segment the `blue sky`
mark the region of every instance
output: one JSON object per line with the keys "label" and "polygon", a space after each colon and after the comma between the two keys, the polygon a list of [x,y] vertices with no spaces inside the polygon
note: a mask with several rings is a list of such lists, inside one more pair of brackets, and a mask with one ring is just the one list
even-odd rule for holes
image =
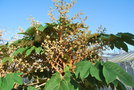
{"label": "blue sky", "polygon": [[[134,33],[134,0],[77,0],[77,2],[75,5],[71,10],[70,15],[72,15],[77,12],[82,11],[85,15],[83,16],[88,16],[86,23],[87,24],[90,26],[89,30],[93,31],[93,32],[101,25],[107,29],[107,33],[114,33],[114,34],[118,32],[127,32]],[[31,15],[32,16],[37,20],[43,23],[49,22],[49,17],[48,15],[49,7],[53,6],[53,4],[52,0],[0,0],[0,30],[5,30],[6,32],[5,38],[6,37],[10,37],[20,30],[18,30],[18,28],[19,26],[25,29],[29,28],[30,22],[28,19]],[[66,1],[70,1],[68,0],[63,0]]]}

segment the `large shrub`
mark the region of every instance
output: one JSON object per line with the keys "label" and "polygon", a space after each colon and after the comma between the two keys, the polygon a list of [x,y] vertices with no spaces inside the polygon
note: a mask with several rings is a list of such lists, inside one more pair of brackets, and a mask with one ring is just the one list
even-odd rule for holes
{"label": "large shrub", "polygon": [[[103,62],[102,57],[102,52],[109,48],[114,49],[115,47],[123,50],[128,51],[128,44],[134,45],[134,35],[129,33],[119,33],[115,35],[113,34],[107,34],[104,32],[104,28],[99,27],[100,31],[97,33],[91,33],[88,28],[84,23],[87,17],[83,19],[83,20],[79,17],[81,13],[76,14],[74,17],[68,18],[67,14],[70,8],[72,8],[75,2],[68,3],[60,1],[54,3],[59,14],[59,18],[57,20],[54,16],[50,10],[49,14],[53,23],[40,24],[33,20],[31,26],[24,32],[18,33],[23,35],[23,38],[19,39],[14,42],[5,44],[0,46],[1,51],[0,54],[0,73],[1,71],[0,80],[0,90],[7,90],[16,89],[20,90],[23,89],[34,90],[38,89],[45,90],[94,90],[99,89],[105,87],[111,87],[112,89],[116,88],[120,90],[126,89],[125,88],[124,84],[134,88],[134,82],[131,76],[127,73],[118,65],[112,62]],[[80,19],[80,22],[76,22],[77,20],[74,22],[75,19]]]}

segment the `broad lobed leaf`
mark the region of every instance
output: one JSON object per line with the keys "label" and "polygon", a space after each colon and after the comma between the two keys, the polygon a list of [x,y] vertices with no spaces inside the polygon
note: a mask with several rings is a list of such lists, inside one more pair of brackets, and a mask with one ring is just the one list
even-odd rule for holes
{"label": "broad lobed leaf", "polygon": [[7,74],[6,77],[1,77],[0,80],[0,90],[11,90],[13,87],[15,83],[16,83],[20,85],[24,84],[23,83],[23,81],[22,77],[18,76],[22,74],[20,73],[10,73],[12,74]]}
{"label": "broad lobed leaf", "polygon": [[[131,76],[122,68],[117,64],[112,62],[108,62],[110,61],[104,63],[103,61],[103,63],[99,62],[95,62],[97,63],[94,65],[88,61],[82,61],[76,64],[75,74],[77,78],[81,78],[82,80],[86,79],[90,74],[91,76],[96,78],[97,80],[102,82],[105,83],[105,80],[107,84],[113,83],[116,86],[118,86],[119,83],[120,85],[122,81],[123,83],[129,86],[134,87],[134,82]],[[119,80],[117,83],[116,80]],[[119,82],[120,80],[121,82]]]}
{"label": "broad lobed leaf", "polygon": [[77,78],[78,77],[79,77],[83,79],[87,77],[89,75],[91,66],[92,64],[88,61],[82,61],[76,64],[75,74]]}
{"label": "broad lobed leaf", "polygon": [[101,81],[100,74],[100,72],[98,68],[90,62],[88,61],[82,61],[76,64],[75,74],[77,78],[80,77],[82,79],[84,79],[87,78],[90,74],[93,78],[94,76],[97,80]]}
{"label": "broad lobed leaf", "polygon": [[[105,42],[106,46],[107,45],[112,49],[116,48],[115,47],[119,49],[121,49],[127,52],[128,52],[128,44],[133,45],[134,47],[134,35],[130,33],[117,33],[116,35],[112,34],[106,34],[102,33],[99,35],[98,35],[97,39],[98,37],[97,41],[101,41]],[[109,43],[106,43],[107,42]]]}
{"label": "broad lobed leaf", "polygon": [[103,67],[103,72],[105,79],[107,83],[108,84],[112,82],[116,79],[118,79],[127,85],[134,87],[134,82],[132,78],[125,70],[121,68],[118,64],[111,62],[109,62],[109,61],[105,63]]}
{"label": "broad lobed leaf", "polygon": [[64,76],[61,76],[60,73],[56,73],[52,76],[50,80],[48,80],[45,86],[45,89],[43,90],[79,90],[77,85],[74,83],[70,83],[73,82],[72,75],[70,72],[66,72]]}

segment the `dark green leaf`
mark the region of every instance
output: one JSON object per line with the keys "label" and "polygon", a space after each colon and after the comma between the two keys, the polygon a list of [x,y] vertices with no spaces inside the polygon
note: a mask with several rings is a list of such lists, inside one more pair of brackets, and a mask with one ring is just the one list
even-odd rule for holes
{"label": "dark green leaf", "polygon": [[75,74],[77,78],[78,77],[80,76],[81,80],[82,79],[86,78],[89,74],[90,73],[90,69],[92,65],[89,61],[82,61],[76,64]]}
{"label": "dark green leaf", "polygon": [[39,31],[43,32],[48,26],[47,24],[44,26],[40,25],[38,28]]}
{"label": "dark green leaf", "polygon": [[17,83],[20,85],[24,84],[23,83],[23,78],[18,75],[22,75],[22,73],[13,73],[11,77],[15,80],[13,81]]}
{"label": "dark green leaf", "polygon": [[1,82],[1,86],[0,89],[3,90],[11,90],[13,88],[14,82],[12,78],[8,80],[7,78],[2,77],[1,80],[2,84]]}
{"label": "dark green leaf", "polygon": [[16,50],[13,54],[13,56],[18,56],[16,55],[21,54],[28,48],[26,47],[24,48],[20,48]]}
{"label": "dark green leaf", "polygon": [[74,86],[71,82],[72,79],[71,78],[72,75],[70,74],[72,73],[66,72],[64,76],[62,76],[58,73],[56,73],[52,76],[50,80],[48,81],[47,82],[45,86],[45,89],[43,90],[78,90],[78,88]]}
{"label": "dark green leaf", "polygon": [[35,48],[35,52],[38,54],[42,53],[40,52],[43,51],[42,47],[37,47],[39,48]]}
{"label": "dark green leaf", "polygon": [[[121,68],[118,64],[111,62],[107,61],[109,62],[107,62],[104,64],[103,73],[107,83],[114,81],[115,77],[117,77],[115,78],[120,80],[127,85],[134,87],[134,82],[132,78],[125,70]],[[111,78],[110,76],[111,74]]]}
{"label": "dark green leaf", "polygon": [[129,44],[134,46],[134,40],[128,39],[124,41]]}
{"label": "dark green leaf", "polygon": [[26,51],[26,55],[24,56],[29,56],[35,48],[35,46],[32,46],[31,48]]}
{"label": "dark green leaf", "polygon": [[7,74],[6,77],[1,77],[0,80],[1,84],[0,82],[0,89],[3,90],[11,90],[16,82],[17,83],[19,84],[19,85],[23,83],[23,82],[22,78],[17,75],[21,75],[21,73],[10,73],[12,74]]}
{"label": "dark green leaf", "polygon": [[103,74],[107,83],[108,84],[112,82],[116,79],[117,75],[115,74],[115,70],[111,69],[111,67],[109,67],[106,63],[103,68]]}
{"label": "dark green leaf", "polygon": [[[102,41],[100,42],[105,42],[106,46],[107,44],[111,49],[115,49],[113,48],[116,47],[119,49],[121,48],[127,52],[128,52],[128,48],[127,44],[134,45],[134,35],[130,33],[119,33],[115,35],[111,34],[102,34],[104,33],[100,34],[98,37],[98,40]],[[107,42],[109,43],[106,43]]]}
{"label": "dark green leaf", "polygon": [[29,27],[25,32],[25,35],[28,35],[33,36],[35,33],[36,32],[35,27],[31,26],[33,27]]}
{"label": "dark green leaf", "polygon": [[115,41],[114,43],[116,48],[121,49],[121,47],[119,41]]}
{"label": "dark green leaf", "polygon": [[113,51],[114,48],[114,45],[111,41],[110,46],[110,47]]}
{"label": "dark green leaf", "polygon": [[99,75],[99,70],[100,69],[96,68],[93,64],[90,69],[90,73],[93,78],[94,76],[97,80],[101,81],[100,74]]}
{"label": "dark green leaf", "polygon": [[128,46],[123,42],[121,42],[119,43],[121,47],[124,51],[128,52]]}

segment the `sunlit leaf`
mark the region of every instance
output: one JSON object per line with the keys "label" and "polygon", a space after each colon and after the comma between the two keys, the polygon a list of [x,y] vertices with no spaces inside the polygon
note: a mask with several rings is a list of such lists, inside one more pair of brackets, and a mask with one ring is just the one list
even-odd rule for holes
{"label": "sunlit leaf", "polygon": [[22,77],[21,77],[17,75],[21,75],[21,73],[10,73],[12,74],[8,74],[4,77],[1,77],[0,80],[1,84],[0,82],[0,89],[3,90],[11,90],[16,82],[18,84],[20,85],[24,82],[23,81]]}
{"label": "sunlit leaf", "polygon": [[80,76],[80,78],[84,79],[85,78],[89,75],[90,71],[90,69],[92,65],[89,61],[82,61],[76,64],[75,74],[77,78],[78,77]]}
{"label": "sunlit leaf", "polygon": [[127,85],[134,87],[134,82],[131,76],[123,69],[117,64],[112,62],[107,62],[104,64],[103,73],[107,83],[109,83],[115,80],[115,79],[119,79],[120,80]]}
{"label": "sunlit leaf", "polygon": [[45,86],[45,89],[43,90],[78,90],[78,88],[75,84],[74,86],[74,83],[71,83],[73,79],[70,77],[72,76],[71,73],[67,72],[66,72],[64,76],[61,76],[60,73],[56,73],[52,76],[50,80],[48,81],[47,82]]}
{"label": "sunlit leaf", "polygon": [[38,28],[39,31],[43,32],[48,26],[47,24],[44,26],[40,25]]}
{"label": "sunlit leaf", "polygon": [[31,48],[26,51],[26,55],[24,56],[29,56],[35,48],[35,46],[32,46]]}
{"label": "sunlit leaf", "polygon": [[18,54],[22,54],[25,50],[26,52],[27,47],[23,47],[25,48],[20,48],[15,51],[12,55],[13,56],[17,56]]}
{"label": "sunlit leaf", "polygon": [[35,51],[38,55],[39,54],[43,51],[42,47],[37,47],[36,49],[35,47]]}
{"label": "sunlit leaf", "polygon": [[11,57],[4,57],[2,60],[3,64],[4,63],[8,61],[10,62],[14,59]]}

